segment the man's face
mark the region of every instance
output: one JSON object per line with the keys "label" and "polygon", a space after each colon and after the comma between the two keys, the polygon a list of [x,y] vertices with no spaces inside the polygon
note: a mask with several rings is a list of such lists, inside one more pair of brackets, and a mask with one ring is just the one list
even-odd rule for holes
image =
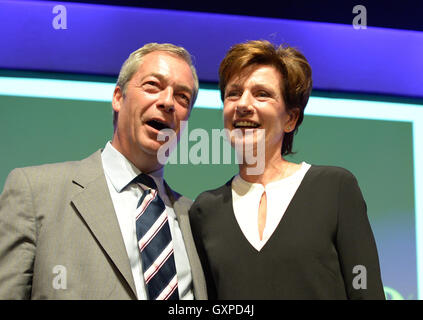
{"label": "man's face", "polygon": [[148,54],[143,57],[138,70],[127,84],[125,96],[119,86],[115,89],[113,100],[113,108],[118,114],[117,125],[112,144],[126,157],[137,166],[138,161],[156,158],[159,148],[166,142],[157,140],[158,133],[162,129],[169,128],[179,135],[181,122],[187,120],[190,114],[192,98],[195,88],[192,72],[188,64],[181,58],[173,54],[161,51],[156,51]]}

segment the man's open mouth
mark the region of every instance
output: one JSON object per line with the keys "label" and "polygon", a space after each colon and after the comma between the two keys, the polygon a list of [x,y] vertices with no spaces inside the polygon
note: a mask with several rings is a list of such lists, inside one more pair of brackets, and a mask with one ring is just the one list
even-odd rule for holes
{"label": "man's open mouth", "polygon": [[150,120],[145,123],[150,126],[159,131],[165,129],[170,129],[170,127],[165,123],[158,120]]}

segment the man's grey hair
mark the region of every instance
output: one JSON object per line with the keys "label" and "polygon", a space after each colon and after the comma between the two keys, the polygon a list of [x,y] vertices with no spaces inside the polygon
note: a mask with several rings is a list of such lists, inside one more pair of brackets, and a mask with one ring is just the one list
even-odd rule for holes
{"label": "man's grey hair", "polygon": [[[122,91],[124,97],[126,93],[127,84],[138,70],[143,57],[149,53],[157,51],[161,51],[173,54],[183,59],[189,66],[192,72],[194,80],[194,90],[193,95],[191,101],[191,107],[193,106],[197,97],[199,88],[199,82],[195,67],[194,66],[191,57],[189,53],[185,48],[168,43],[149,43],[131,53],[127,59],[123,64],[120,71],[116,85],[120,87]],[[116,128],[117,112],[114,112],[114,116],[113,123]]]}

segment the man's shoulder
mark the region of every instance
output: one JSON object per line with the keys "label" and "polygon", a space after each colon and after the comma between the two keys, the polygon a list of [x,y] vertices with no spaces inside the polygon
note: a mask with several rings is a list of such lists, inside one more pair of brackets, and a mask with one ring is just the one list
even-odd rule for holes
{"label": "man's shoulder", "polygon": [[28,175],[47,174],[54,174],[57,172],[64,172],[62,171],[67,170],[70,168],[75,168],[82,161],[80,160],[74,160],[70,161],[67,161],[51,163],[47,163],[38,165],[19,167],[12,170],[12,172],[23,172]]}
{"label": "man's shoulder", "polygon": [[11,171],[8,176],[7,180],[20,180],[25,179],[34,182],[45,182],[50,183],[53,181],[63,180],[76,173],[81,167],[84,167],[84,164],[88,164],[94,162],[98,162],[100,159],[100,150],[84,159],[80,160],[67,161],[30,166],[16,168]]}
{"label": "man's shoulder", "polygon": [[179,202],[179,203],[184,205],[188,207],[190,207],[192,205],[193,201],[189,198],[173,190],[172,190],[174,194],[174,199]]}
{"label": "man's shoulder", "polygon": [[183,195],[176,191],[168,185],[166,181],[164,181],[166,190],[167,190],[168,196],[170,196],[172,202],[178,202],[179,204],[189,208],[192,205],[193,201],[189,198]]}

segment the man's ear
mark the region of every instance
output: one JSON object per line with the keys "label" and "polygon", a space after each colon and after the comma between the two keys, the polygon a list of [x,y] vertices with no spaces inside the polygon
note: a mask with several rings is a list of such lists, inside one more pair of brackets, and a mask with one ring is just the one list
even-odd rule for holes
{"label": "man's ear", "polygon": [[113,93],[112,106],[114,111],[118,113],[120,110],[123,97],[123,93],[121,88],[118,86],[116,86]]}
{"label": "man's ear", "polygon": [[285,124],[285,132],[287,133],[292,132],[295,128],[301,112],[299,108],[294,108],[290,110],[287,110],[288,116],[287,120]]}

